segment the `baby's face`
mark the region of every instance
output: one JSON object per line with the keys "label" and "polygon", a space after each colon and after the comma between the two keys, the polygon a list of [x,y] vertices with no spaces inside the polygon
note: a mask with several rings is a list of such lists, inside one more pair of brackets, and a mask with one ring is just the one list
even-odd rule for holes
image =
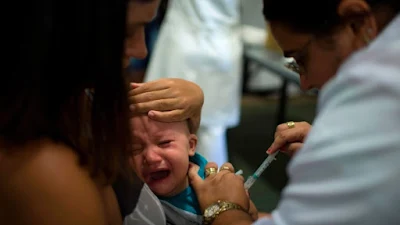
{"label": "baby's face", "polygon": [[165,123],[158,122],[150,119],[144,114],[139,116],[134,116],[130,121],[133,132],[133,151],[135,152],[134,159],[134,168],[139,177],[145,182],[156,195],[161,196],[173,196],[184,190],[188,185],[188,180],[187,175],[189,164],[189,157],[194,155],[197,142],[197,137],[189,132],[188,126],[186,122]]}

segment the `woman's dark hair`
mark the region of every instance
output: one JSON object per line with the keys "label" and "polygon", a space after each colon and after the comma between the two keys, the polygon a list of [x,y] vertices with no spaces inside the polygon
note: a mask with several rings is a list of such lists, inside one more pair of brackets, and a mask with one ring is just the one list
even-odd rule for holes
{"label": "woman's dark hair", "polygon": [[[343,22],[343,18],[340,18],[337,12],[337,8],[341,0],[285,0],[287,1],[279,0],[263,0],[264,4],[263,13],[267,21],[278,21],[288,25],[296,31],[306,33],[327,34]],[[386,6],[396,13],[400,11],[400,0],[364,0],[370,5],[373,10],[382,6]]]}
{"label": "woman's dark hair", "polygon": [[[37,0],[24,2],[22,7],[18,1],[11,1],[12,6],[6,9],[11,12],[10,22],[2,31],[7,41],[4,64],[0,93],[0,136],[7,146],[21,145],[33,140],[48,138],[68,145],[78,153],[82,165],[88,165],[94,175],[102,173],[111,181],[123,168],[127,151],[130,145],[128,121],[127,87],[122,72],[122,62],[127,0],[83,0],[77,1]],[[93,101],[89,101],[85,94],[85,90],[93,90]]]}

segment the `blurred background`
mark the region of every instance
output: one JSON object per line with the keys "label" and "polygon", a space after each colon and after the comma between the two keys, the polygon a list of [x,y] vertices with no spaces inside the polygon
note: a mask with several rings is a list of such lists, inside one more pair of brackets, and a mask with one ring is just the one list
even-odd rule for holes
{"label": "blurred background", "polygon": [[[162,29],[167,30],[166,23],[172,23],[167,18],[171,20],[178,14],[185,15],[191,18],[199,18],[191,25],[200,27],[206,23],[214,25],[219,22],[221,26],[212,32],[224,32],[223,21],[229,21],[229,25],[240,31],[240,41],[243,48],[240,54],[240,87],[237,93],[240,97],[240,114],[238,123],[228,128],[226,134],[227,149],[229,160],[238,169],[243,169],[245,178],[254,172],[267,155],[265,152],[272,142],[276,126],[287,121],[305,121],[312,123],[315,115],[316,101],[316,93],[302,92],[299,87],[299,79],[298,75],[286,68],[285,64],[288,60],[283,58],[282,54],[268,30],[268,26],[262,15],[262,0],[164,0],[160,7],[158,16],[146,28],[146,42],[149,53],[148,57],[142,60],[132,60],[129,73],[133,81],[141,82],[147,79],[149,66],[157,57],[158,51],[154,51],[157,45]],[[279,154],[277,158],[250,190],[251,197],[260,211],[270,211],[275,208],[282,190],[287,183],[286,168],[290,160],[286,155]],[[222,96],[214,93],[212,97],[224,102],[234,101],[231,99],[217,99]],[[165,73],[186,73],[186,71],[173,71],[165,69]],[[199,52],[207,50],[199,44]],[[206,35],[206,39],[213,39],[214,35]],[[203,88],[205,93],[207,102],[207,89]],[[211,161],[219,160],[211,158],[207,157]],[[173,48],[170,56],[174,57]],[[213,27],[207,25],[207,30]],[[191,55],[195,61],[196,56]],[[191,23],[190,19],[185,23]],[[182,46],[187,43],[181,42]]]}

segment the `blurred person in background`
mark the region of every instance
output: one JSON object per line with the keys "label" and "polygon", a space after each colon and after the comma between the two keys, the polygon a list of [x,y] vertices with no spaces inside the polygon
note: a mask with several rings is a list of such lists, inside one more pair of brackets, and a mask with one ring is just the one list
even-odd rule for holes
{"label": "blurred person in background", "polygon": [[145,42],[147,49],[148,54],[145,58],[141,59],[131,58],[129,66],[127,70],[130,82],[142,83],[149,63],[149,60],[152,54],[154,47],[156,41],[158,36],[159,30],[167,9],[168,0],[162,0],[158,9],[157,15],[150,23],[145,25],[144,31],[145,35]]}
{"label": "blurred person in background", "polygon": [[203,89],[205,98],[202,113],[202,118],[199,130],[197,134],[199,138],[198,152],[210,160],[222,164],[228,160],[226,133],[227,129],[238,125],[240,114],[242,62],[242,44],[240,30],[240,0],[170,0],[167,13],[165,18],[144,81],[150,81],[165,77],[174,78],[182,78],[196,83]]}

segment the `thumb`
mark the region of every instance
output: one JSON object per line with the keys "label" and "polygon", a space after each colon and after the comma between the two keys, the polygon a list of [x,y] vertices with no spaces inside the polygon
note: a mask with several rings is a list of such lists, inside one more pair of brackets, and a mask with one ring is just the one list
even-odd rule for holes
{"label": "thumb", "polygon": [[198,172],[200,168],[199,166],[193,163],[190,163],[190,168],[189,166],[188,174],[189,182],[190,182],[192,186],[195,190],[196,191],[198,186],[203,182],[203,180],[198,174]]}

